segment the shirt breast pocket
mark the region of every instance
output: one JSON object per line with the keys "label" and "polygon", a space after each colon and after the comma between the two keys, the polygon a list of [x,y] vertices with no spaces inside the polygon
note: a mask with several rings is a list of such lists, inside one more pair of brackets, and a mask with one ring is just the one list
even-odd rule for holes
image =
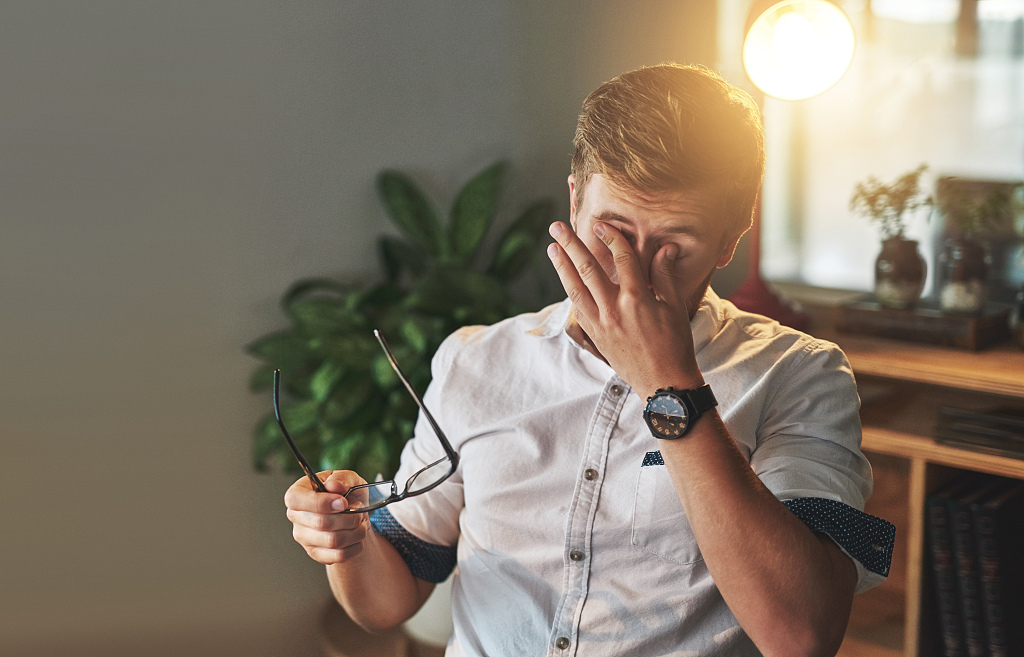
{"label": "shirt breast pocket", "polygon": [[[631,537],[631,543],[635,547],[682,565],[695,564],[703,560],[692,530],[666,468],[663,464],[648,464],[652,459],[649,454],[638,474],[634,504]],[[660,461],[660,454],[656,455],[655,460]]]}

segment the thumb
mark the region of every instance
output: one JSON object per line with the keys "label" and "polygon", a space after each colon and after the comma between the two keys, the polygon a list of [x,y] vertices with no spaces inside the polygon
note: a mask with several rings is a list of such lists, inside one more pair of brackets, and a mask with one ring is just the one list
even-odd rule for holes
{"label": "thumb", "polygon": [[680,298],[681,290],[676,260],[678,253],[678,246],[674,244],[668,244],[657,252],[651,263],[651,283],[657,299],[674,307],[685,302]]}

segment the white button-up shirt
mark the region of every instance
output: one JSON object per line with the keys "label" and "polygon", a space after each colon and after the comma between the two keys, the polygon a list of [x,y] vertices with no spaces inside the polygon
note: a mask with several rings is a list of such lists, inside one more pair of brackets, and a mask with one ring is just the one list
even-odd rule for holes
{"label": "white button-up shirt", "polygon": [[[452,601],[455,629],[446,656],[468,656],[743,655],[759,654],[726,605],[710,575],[652,435],[642,417],[644,403],[608,365],[584,349],[565,333],[572,305],[567,300],[536,313],[521,315],[488,327],[467,327],[450,336],[437,351],[425,402],[462,458],[456,474],[431,492],[390,505],[372,516],[373,527],[398,548],[416,577],[439,582],[455,567]],[[838,347],[737,309],[710,290],[691,323],[698,365],[719,402],[718,409],[734,440],[764,484],[811,528],[830,535],[857,564],[860,591],[885,580],[892,551],[893,526],[860,512],[871,489],[870,466],[860,451],[859,401],[851,369]],[[438,440],[421,416],[396,478],[400,488],[411,473],[444,455]]]}

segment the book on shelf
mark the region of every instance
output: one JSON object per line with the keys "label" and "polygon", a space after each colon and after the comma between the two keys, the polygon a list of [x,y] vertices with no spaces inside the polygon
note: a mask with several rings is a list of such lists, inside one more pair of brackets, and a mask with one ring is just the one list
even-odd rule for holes
{"label": "book on shelf", "polygon": [[1024,458],[1024,407],[1007,405],[985,410],[973,410],[940,405],[935,435],[937,442],[966,448],[986,453],[1017,458]]}
{"label": "book on shelf", "polygon": [[944,657],[1010,657],[1024,655],[1024,482],[971,472],[926,496],[926,528]]}
{"label": "book on shelf", "polygon": [[959,601],[959,584],[957,580],[953,549],[953,535],[949,501],[952,497],[977,484],[975,478],[957,480],[926,497],[926,527],[942,640],[944,657],[964,657],[966,653],[965,637]]}
{"label": "book on shelf", "polygon": [[969,486],[948,498],[952,543],[952,549],[959,594],[959,608],[962,624],[967,657],[986,657],[986,635],[982,607],[981,586],[972,509],[980,500],[984,499],[1001,484],[1001,480],[984,478],[972,482]]}
{"label": "book on shelf", "polygon": [[970,506],[974,528],[980,580],[981,603],[986,630],[988,655],[992,657],[1010,657],[1024,655],[1024,550],[1024,482],[1013,480],[1002,480],[998,488],[984,499],[979,500]]}

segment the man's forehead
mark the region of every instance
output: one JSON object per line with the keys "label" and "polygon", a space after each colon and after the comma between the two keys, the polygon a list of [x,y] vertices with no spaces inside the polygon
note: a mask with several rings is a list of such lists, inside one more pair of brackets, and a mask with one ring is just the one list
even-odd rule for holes
{"label": "man's forehead", "polygon": [[668,190],[662,191],[640,190],[615,183],[605,174],[595,174],[588,183],[584,201],[584,205],[591,205],[587,209],[595,215],[618,215],[628,223],[632,220],[636,210],[643,212],[651,211],[676,215],[710,218],[715,214],[714,209],[716,205],[714,195],[704,190]]}

